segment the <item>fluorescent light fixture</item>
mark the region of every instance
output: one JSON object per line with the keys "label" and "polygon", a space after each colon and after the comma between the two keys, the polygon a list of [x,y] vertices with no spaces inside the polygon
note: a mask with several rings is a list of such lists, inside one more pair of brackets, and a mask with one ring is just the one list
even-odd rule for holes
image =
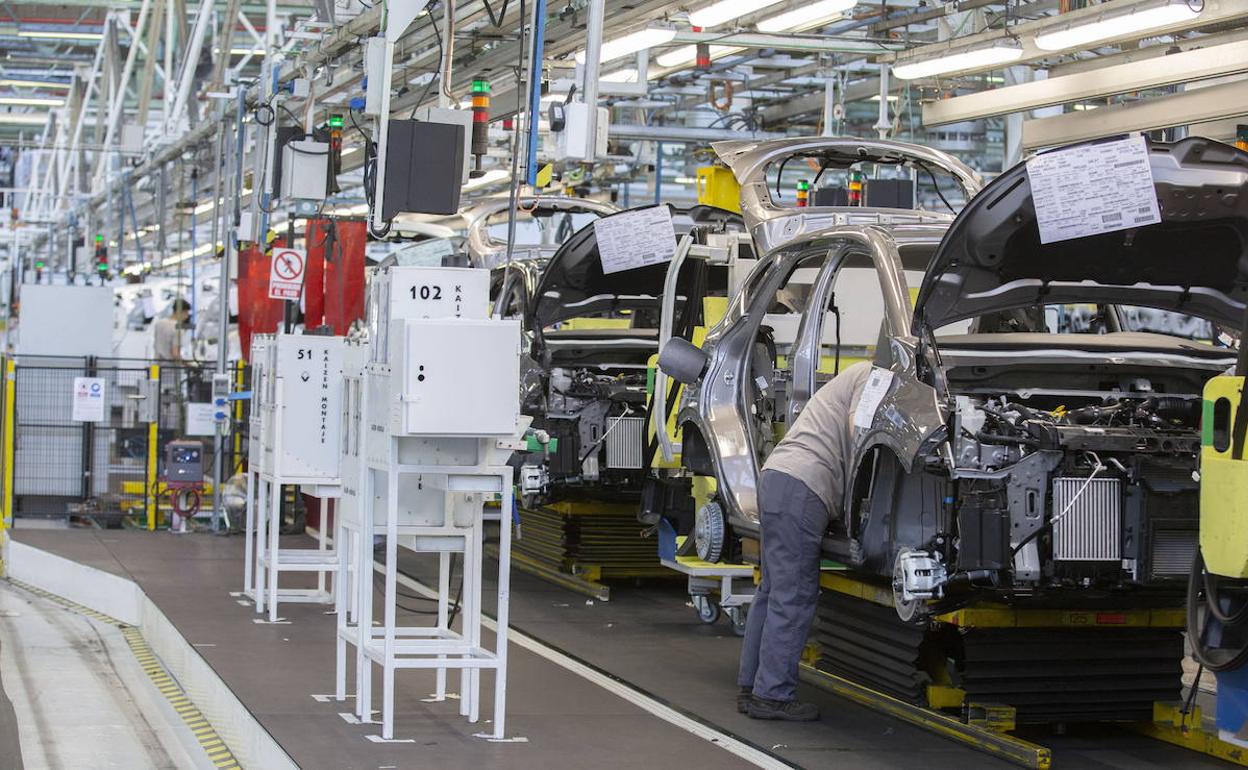
{"label": "fluorescent light fixture", "polygon": [[675,184],[685,185],[689,185],[696,184],[697,182],[696,178],[687,176],[678,176],[673,180]]}
{"label": "fluorescent light fixture", "polygon": [[265,56],[265,49],[259,48],[231,48],[229,53],[233,56],[245,56],[249,55],[254,56]]}
{"label": "fluorescent light fixture", "polygon": [[[676,30],[672,28],[660,27],[648,27],[612,40],[602,42],[600,53],[600,63],[606,62],[636,53],[642,50],[668,43],[676,36]],[[584,63],[587,53],[583,50],[576,53],[575,58],[578,63]]]}
{"label": "fluorescent light fixture", "polygon": [[462,186],[462,190],[467,191],[479,188],[486,185],[509,179],[511,176],[509,172],[503,169],[492,169],[487,171],[480,177],[471,180]]}
{"label": "fluorescent light fixture", "polygon": [[725,23],[775,4],[781,0],[719,0],[697,10],[689,12],[688,16],[691,26],[706,28],[714,27]]}
{"label": "fluorescent light fixture", "polygon": [[0,78],[0,87],[13,87],[36,88],[59,89],[67,90],[71,88],[71,84],[67,82],[35,80],[30,79]]}
{"label": "fluorescent light fixture", "polygon": [[59,107],[64,106],[65,102],[63,98],[54,97],[22,96],[0,96],[0,105],[33,106]]}
{"label": "fluorescent light fixture", "polygon": [[[661,67],[670,68],[689,66],[696,62],[697,54],[695,44],[677,48],[658,56],[655,60]],[[713,60],[745,49],[741,47],[731,46],[711,45],[709,51],[712,60]]]}
{"label": "fluorescent light fixture", "polygon": [[[891,103],[898,101],[900,97],[898,95],[890,94],[888,97],[888,101]],[[880,96],[878,93],[870,97],[869,101],[878,103],[880,100]]]}
{"label": "fluorescent light fixture", "polygon": [[19,29],[16,34],[20,37],[33,38],[96,41],[102,40],[104,34],[97,32],[82,32],[70,30],[61,31],[57,30],[27,30]]}
{"label": "fluorescent light fixture", "polygon": [[1012,41],[1003,40],[986,47],[978,47],[966,49],[954,49],[930,58],[918,58],[894,64],[892,72],[898,79],[907,80],[961,72],[1010,63],[1022,59],[1023,51],[1020,45]]}
{"label": "fluorescent light fixture", "polygon": [[1134,5],[1116,12],[1112,4],[1103,5],[1104,11],[1085,21],[1078,21],[1059,24],[1034,36],[1037,48],[1048,51],[1057,51],[1085,47],[1100,41],[1193,20],[1204,10],[1204,0],[1164,0],[1159,3],[1147,5]]}
{"label": "fluorescent light fixture", "polygon": [[47,123],[48,117],[48,113],[0,113],[0,124],[26,125],[41,126]]}
{"label": "fluorescent light fixture", "polygon": [[759,21],[757,27],[759,31],[771,33],[801,29],[838,16],[843,12],[857,5],[857,0],[821,0],[799,6],[791,10]]}
{"label": "fluorescent light fixture", "polygon": [[1096,109],[1102,105],[1083,103],[1076,103],[1072,105],[1073,110],[1078,111],[1087,111]]}
{"label": "fluorescent light fixture", "polygon": [[621,83],[636,83],[638,79],[638,70],[635,68],[627,68],[610,72],[599,79],[604,82]]}

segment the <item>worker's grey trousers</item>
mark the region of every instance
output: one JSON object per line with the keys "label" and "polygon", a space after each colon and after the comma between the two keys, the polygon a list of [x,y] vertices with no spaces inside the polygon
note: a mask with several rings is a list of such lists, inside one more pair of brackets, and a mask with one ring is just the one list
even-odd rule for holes
{"label": "worker's grey trousers", "polygon": [[752,687],[754,696],[779,701],[795,700],[799,663],[817,607],[822,538],[828,523],[829,513],[823,501],[798,479],[779,471],[763,470],[759,498],[762,557],[762,580],[749,610],[737,684],[742,687]]}

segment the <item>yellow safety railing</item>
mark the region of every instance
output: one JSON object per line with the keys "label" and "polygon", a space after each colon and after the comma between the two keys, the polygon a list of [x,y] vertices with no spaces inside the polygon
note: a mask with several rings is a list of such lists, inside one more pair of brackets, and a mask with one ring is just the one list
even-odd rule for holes
{"label": "yellow safety railing", "polygon": [[144,496],[147,527],[149,531],[155,530],[157,524],[158,508],[155,492],[156,488],[158,460],[158,434],[160,407],[159,403],[160,393],[160,367],[157,363],[149,366],[149,379],[152,384],[151,393],[156,402],[151,413],[152,419],[148,426],[147,458],[145,480],[145,492]]}
{"label": "yellow safety railing", "polygon": [[11,358],[6,358],[4,366],[3,410],[3,501],[0,513],[0,576],[7,574],[6,567],[8,536],[7,529],[11,526],[13,515],[13,504],[15,424],[15,388],[16,384],[15,361]]}

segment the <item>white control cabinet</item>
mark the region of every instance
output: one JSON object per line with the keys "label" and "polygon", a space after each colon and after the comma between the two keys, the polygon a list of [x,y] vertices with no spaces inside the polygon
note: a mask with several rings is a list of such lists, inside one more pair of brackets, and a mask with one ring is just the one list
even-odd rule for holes
{"label": "white control cabinet", "polygon": [[267,389],[261,394],[263,456],[261,467],[266,474],[281,478],[284,483],[337,483],[340,473],[344,337],[281,334],[270,338],[268,360],[261,385]]}
{"label": "white control cabinet", "polygon": [[450,323],[443,320],[407,319],[390,322],[390,341],[389,362],[370,365],[369,431],[394,436],[479,436],[512,435],[518,420],[520,330],[519,321],[489,320],[462,320]]}

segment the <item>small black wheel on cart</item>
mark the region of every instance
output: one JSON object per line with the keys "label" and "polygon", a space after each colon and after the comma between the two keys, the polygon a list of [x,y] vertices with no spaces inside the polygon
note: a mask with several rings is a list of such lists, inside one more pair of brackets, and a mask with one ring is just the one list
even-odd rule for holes
{"label": "small black wheel on cart", "polygon": [[708,596],[702,595],[692,597],[693,604],[699,618],[704,624],[713,624],[717,622],[721,615],[721,609],[719,604],[715,600]]}
{"label": "small black wheel on cart", "polygon": [[746,632],[746,628],[748,612],[746,605],[743,605],[729,611],[729,617],[732,624],[733,633],[738,636],[744,636]]}

